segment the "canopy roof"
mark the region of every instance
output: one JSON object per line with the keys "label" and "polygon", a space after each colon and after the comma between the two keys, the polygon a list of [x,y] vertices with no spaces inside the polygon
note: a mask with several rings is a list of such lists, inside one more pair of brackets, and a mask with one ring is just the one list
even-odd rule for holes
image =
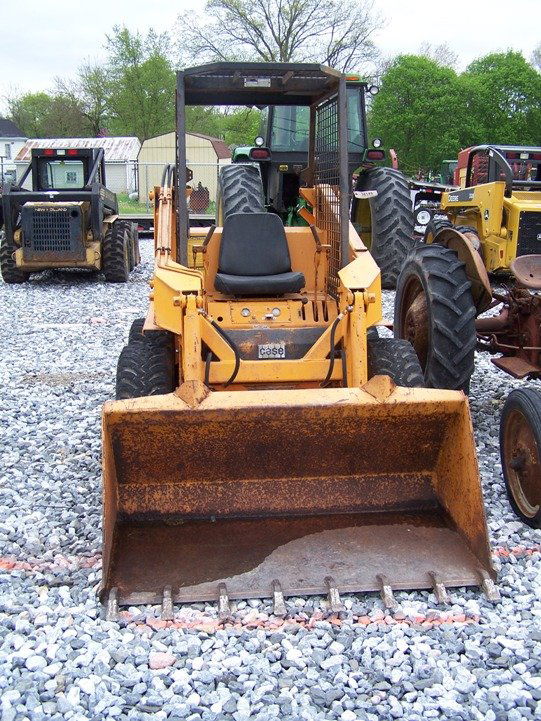
{"label": "canopy roof", "polygon": [[251,63],[221,62],[188,68],[178,72],[177,77],[179,93],[184,93],[184,105],[310,105],[337,89],[342,74],[338,71],[318,64],[284,63]]}

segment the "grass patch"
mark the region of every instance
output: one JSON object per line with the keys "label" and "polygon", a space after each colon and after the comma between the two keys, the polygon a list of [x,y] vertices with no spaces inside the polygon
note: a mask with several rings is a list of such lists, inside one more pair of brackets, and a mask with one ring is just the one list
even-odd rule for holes
{"label": "grass patch", "polygon": [[137,200],[131,200],[127,193],[119,193],[117,196],[120,214],[131,214],[138,215],[151,213],[151,209],[147,207],[145,203],[142,203]]}

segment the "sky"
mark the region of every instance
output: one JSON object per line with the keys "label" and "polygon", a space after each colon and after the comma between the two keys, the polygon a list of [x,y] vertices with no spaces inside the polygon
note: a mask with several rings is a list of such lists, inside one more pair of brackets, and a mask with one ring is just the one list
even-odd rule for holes
{"label": "sky", "polygon": [[[73,78],[82,62],[89,59],[97,60],[105,58],[103,47],[105,37],[114,24],[125,24],[132,30],[144,32],[151,27],[158,31],[172,30],[178,12],[187,8],[204,7],[202,0],[170,0],[166,4],[144,0],[89,0],[0,0],[0,20],[2,27],[0,47],[0,110],[5,110],[4,97],[14,92],[45,91],[54,88],[54,77]],[[453,0],[452,4],[433,0],[374,0],[375,6],[386,19],[385,26],[373,39],[386,57],[403,52],[416,52],[424,41],[437,45],[445,42],[459,55],[459,67],[463,68],[473,59],[493,51],[502,51],[511,47],[522,51],[527,58],[541,41],[541,0]]]}

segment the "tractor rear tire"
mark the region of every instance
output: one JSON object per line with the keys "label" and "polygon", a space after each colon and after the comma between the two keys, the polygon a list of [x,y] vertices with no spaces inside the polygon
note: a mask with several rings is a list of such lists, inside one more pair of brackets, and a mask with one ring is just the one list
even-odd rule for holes
{"label": "tractor rear tire", "polygon": [[362,172],[357,180],[356,191],[377,190],[378,196],[366,200],[354,199],[352,207],[352,220],[360,229],[360,234],[381,271],[382,287],[387,288],[395,288],[398,275],[408,252],[415,246],[413,212],[409,186],[403,174],[396,169],[385,167],[374,167]]}
{"label": "tractor rear tire", "polygon": [[444,228],[454,228],[453,223],[447,219],[443,218],[432,218],[430,222],[427,224],[423,238],[423,242],[426,244],[430,244],[437,232]]}
{"label": "tractor rear tire", "polygon": [[476,344],[475,320],[476,312],[469,281],[466,275],[465,267],[454,251],[437,244],[424,245],[420,244],[407,257],[398,280],[395,298],[394,327],[394,337],[409,340],[416,352],[423,370],[426,387],[459,390],[468,393],[471,375],[474,369],[474,356]]}
{"label": "tractor rear tire", "polygon": [[19,268],[16,265],[13,255],[15,248],[12,244],[8,242],[4,232],[0,232],[0,272],[5,283],[10,284],[20,284],[26,282],[29,278],[29,273],[23,271]]}
{"label": "tractor rear tire", "polygon": [[114,221],[103,239],[102,250],[103,264],[102,268],[107,282],[118,283],[124,283],[128,281],[130,270],[130,240],[127,228],[125,223],[121,221]]}
{"label": "tractor rear tire", "polygon": [[123,349],[118,359],[116,382],[116,399],[119,400],[171,393],[175,388],[175,369],[173,344],[149,342],[146,337],[141,340],[128,343]]}
{"label": "tractor rear tire", "polygon": [[533,528],[541,529],[541,394],[532,388],[520,388],[512,391],[506,399],[500,421],[500,449],[501,463],[508,496],[513,510],[522,521]]}
{"label": "tractor rear tire", "polygon": [[404,387],[425,387],[425,381],[419,360],[412,345],[406,340],[391,338],[368,338],[368,378],[378,375],[389,375],[396,385]]}
{"label": "tractor rear tire", "polygon": [[261,213],[266,211],[263,186],[259,166],[255,164],[242,163],[222,166],[220,173],[219,192],[223,222],[231,213]]}

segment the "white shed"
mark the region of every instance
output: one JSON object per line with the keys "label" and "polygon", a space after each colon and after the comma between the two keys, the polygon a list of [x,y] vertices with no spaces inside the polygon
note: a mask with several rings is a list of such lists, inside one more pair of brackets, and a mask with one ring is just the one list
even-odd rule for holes
{"label": "white shed", "polygon": [[[106,186],[114,193],[131,193],[137,188],[136,163],[141,144],[137,137],[101,137],[99,138],[71,138],[37,139],[28,140],[20,150],[15,159],[15,163],[17,170],[17,178],[21,177],[31,158],[31,148],[51,148],[55,149],[84,148],[104,148],[106,180]],[[31,179],[29,178],[25,183],[25,187],[30,187]]]}
{"label": "white shed", "polygon": [[[187,164],[193,173],[193,180],[190,184],[196,189],[201,187],[208,191],[208,196],[211,202],[215,199],[217,190],[217,179],[220,165],[231,162],[231,153],[224,141],[218,138],[197,133],[186,132],[186,150]],[[145,202],[148,196],[148,191],[160,183],[164,166],[168,164],[175,164],[176,157],[175,132],[171,132],[145,140],[142,144],[138,159],[139,185],[139,198],[141,202]]]}

